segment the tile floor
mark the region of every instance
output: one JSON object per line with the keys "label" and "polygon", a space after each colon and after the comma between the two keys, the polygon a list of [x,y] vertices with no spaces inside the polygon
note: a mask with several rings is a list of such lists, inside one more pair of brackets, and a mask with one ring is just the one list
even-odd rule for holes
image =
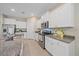
{"label": "tile floor", "polygon": [[[24,48],[23,53],[24,51],[23,55],[24,55],[37,56],[49,56],[49,55],[46,50],[42,49],[36,41],[32,40],[24,40]],[[27,52],[27,53],[26,54],[26,52]]]}
{"label": "tile floor", "polygon": [[[16,55],[16,56],[21,55],[21,56],[49,56],[49,55],[46,50],[43,49],[39,46],[39,44],[35,41],[31,39],[15,38],[14,41],[7,41],[7,42],[6,41],[4,45],[5,48],[4,48],[4,51],[3,51],[3,49],[1,49],[3,45],[3,44],[1,44],[1,43],[4,43],[4,42],[2,42],[0,41],[1,42],[0,44],[1,44],[0,46],[0,54],[1,56],[13,56]],[[13,54],[13,52],[17,52],[17,54]],[[21,47],[23,42],[23,47]],[[21,49],[22,49],[22,52],[21,52]],[[2,46],[1,45],[2,45]],[[17,48],[16,48],[17,47]],[[18,51],[17,51],[18,50]],[[3,52],[2,51],[3,51]],[[5,52],[4,52],[5,51]],[[19,51],[20,51],[20,52]],[[21,53],[21,54],[20,54]]]}

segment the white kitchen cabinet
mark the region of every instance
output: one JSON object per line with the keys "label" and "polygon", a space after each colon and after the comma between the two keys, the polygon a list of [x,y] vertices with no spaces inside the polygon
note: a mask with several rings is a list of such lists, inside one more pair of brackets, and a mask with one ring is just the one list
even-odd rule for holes
{"label": "white kitchen cabinet", "polygon": [[46,12],[45,14],[41,16],[41,23],[47,22],[49,19],[49,12]]}
{"label": "white kitchen cabinet", "polygon": [[46,21],[46,17],[45,14],[41,16],[41,23],[44,23]]}
{"label": "white kitchen cabinet", "polygon": [[50,28],[59,27],[74,27],[74,11],[73,4],[63,4],[57,8],[56,9],[51,11],[50,13],[49,22],[49,26]]}
{"label": "white kitchen cabinet", "polygon": [[40,34],[36,33],[35,34],[35,40],[38,41],[38,35]]}
{"label": "white kitchen cabinet", "polygon": [[75,52],[74,47],[74,41],[70,43],[66,43],[52,38],[48,37],[45,36],[45,47],[49,53],[50,53],[55,56],[73,56],[74,54],[74,50]]}
{"label": "white kitchen cabinet", "polygon": [[45,47],[49,53],[51,53],[53,55],[52,53],[54,49],[52,45],[53,45],[54,42],[49,38],[47,37],[45,37]]}
{"label": "white kitchen cabinet", "polygon": [[42,35],[38,34],[38,42],[39,40],[42,41]]}
{"label": "white kitchen cabinet", "polygon": [[24,33],[24,37],[26,40],[27,36],[27,33],[25,31]]}
{"label": "white kitchen cabinet", "polygon": [[40,17],[42,18],[40,19],[42,24],[44,21],[44,15]]}
{"label": "white kitchen cabinet", "polygon": [[69,54],[69,49],[68,51],[69,47],[68,44],[64,44],[66,43],[62,44],[62,42],[56,41],[56,45],[55,43],[54,45],[53,49],[54,47],[53,54],[53,55],[58,56],[68,56]]}

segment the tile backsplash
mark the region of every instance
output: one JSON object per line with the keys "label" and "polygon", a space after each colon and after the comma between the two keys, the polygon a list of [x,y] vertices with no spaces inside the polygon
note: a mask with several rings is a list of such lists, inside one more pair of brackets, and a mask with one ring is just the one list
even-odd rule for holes
{"label": "tile backsplash", "polygon": [[75,29],[73,28],[63,28],[64,30],[65,35],[68,35],[75,36]]}
{"label": "tile backsplash", "polygon": [[[63,30],[65,35],[68,35],[75,36],[74,32],[75,34],[75,29],[73,28],[65,27],[67,28],[62,28]],[[53,28],[52,31],[53,32],[57,29],[59,28]],[[60,29],[61,29],[61,28],[60,27]]]}

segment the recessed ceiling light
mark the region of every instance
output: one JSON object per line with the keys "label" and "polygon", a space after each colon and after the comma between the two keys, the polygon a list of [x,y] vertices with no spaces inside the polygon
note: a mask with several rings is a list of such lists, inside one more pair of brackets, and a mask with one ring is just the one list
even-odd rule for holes
{"label": "recessed ceiling light", "polygon": [[16,9],[12,9],[10,10],[14,12],[15,10]]}

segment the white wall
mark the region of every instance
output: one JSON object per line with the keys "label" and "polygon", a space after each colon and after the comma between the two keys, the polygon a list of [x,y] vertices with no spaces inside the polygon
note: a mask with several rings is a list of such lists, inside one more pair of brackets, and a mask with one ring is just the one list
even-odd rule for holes
{"label": "white wall", "polygon": [[75,11],[75,34],[76,44],[76,48],[75,46],[76,50],[76,55],[78,55],[79,57],[79,4],[74,4],[75,6],[74,5],[75,9],[74,7]]}
{"label": "white wall", "polygon": [[35,35],[36,25],[36,20],[38,20],[34,17],[30,17],[32,18],[28,18],[27,23],[27,38],[31,39],[35,39]]}
{"label": "white wall", "polygon": [[4,24],[12,24],[16,25],[16,28],[26,28],[26,22],[20,21],[15,20],[17,19],[5,18],[4,19]]}
{"label": "white wall", "polygon": [[16,21],[16,28],[26,28],[26,22],[18,21]]}
{"label": "white wall", "polygon": [[0,36],[2,33],[2,27],[3,21],[3,17],[4,16],[0,15]]}

